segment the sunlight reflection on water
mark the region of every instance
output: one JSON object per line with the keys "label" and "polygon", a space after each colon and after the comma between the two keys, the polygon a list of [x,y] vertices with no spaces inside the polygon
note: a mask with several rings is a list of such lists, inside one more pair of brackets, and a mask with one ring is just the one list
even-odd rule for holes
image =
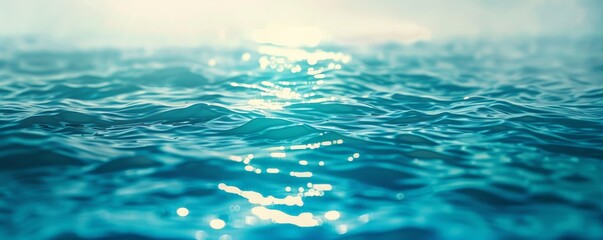
{"label": "sunlight reflection on water", "polygon": [[[317,98],[313,98],[320,89],[321,85],[328,83],[328,78],[335,71],[342,68],[342,65],[350,62],[351,56],[342,52],[332,52],[316,49],[294,48],[303,46],[316,47],[322,38],[321,31],[315,28],[287,28],[271,26],[255,33],[254,38],[260,46],[255,54],[245,52],[241,57],[241,61],[249,61],[253,55],[259,55],[258,66],[260,71],[270,72],[278,74],[285,71],[298,75],[286,81],[275,81],[265,80],[258,85],[241,82],[230,82],[231,86],[259,90],[261,98],[253,99],[248,101],[249,107],[269,111],[278,111],[291,104],[300,103],[334,101],[336,96]],[[262,153],[253,153],[244,158],[239,156],[229,156],[230,160],[245,164],[245,170],[254,172],[258,174],[279,174],[279,178],[295,177],[308,179],[307,189],[301,185],[296,193],[291,191],[291,185],[282,188],[286,197],[278,198],[268,194],[263,194],[257,190],[242,190],[235,186],[230,186],[224,183],[220,183],[218,188],[224,192],[238,195],[246,199],[252,204],[261,206],[251,208],[250,213],[264,220],[279,224],[292,224],[301,227],[312,227],[320,225],[324,220],[335,221],[340,218],[340,212],[336,210],[326,211],[322,216],[307,212],[303,212],[297,215],[293,215],[284,210],[270,209],[269,206],[282,204],[304,208],[304,197],[321,197],[337,186],[326,182],[312,183],[313,173],[308,165],[324,166],[324,161],[308,160],[297,160],[294,156],[288,156],[287,151],[316,151],[320,148],[344,144],[343,139],[333,139],[326,141],[303,144],[294,144],[288,147],[268,147],[278,151],[269,153],[273,161],[280,161],[299,162],[300,168],[284,171],[276,167],[267,166],[264,171],[257,166],[253,166],[253,157]],[[348,231],[347,225],[336,225],[334,230],[342,234]],[[359,153],[353,153],[350,158],[359,158]]]}
{"label": "sunlight reflection on water", "polygon": [[4,98],[0,116],[2,180],[0,215],[6,218],[0,232],[33,238],[78,239],[113,238],[140,238],[257,239],[264,237],[318,239],[424,238],[473,239],[542,237],[554,240],[577,233],[594,238],[601,236],[599,188],[601,184],[600,107],[592,105],[600,100],[601,47],[591,42],[542,41],[509,43],[463,42],[373,46],[361,49],[302,40],[285,46],[263,39],[251,47],[231,49],[122,50],[59,52],[18,52],[0,60],[0,92]]}

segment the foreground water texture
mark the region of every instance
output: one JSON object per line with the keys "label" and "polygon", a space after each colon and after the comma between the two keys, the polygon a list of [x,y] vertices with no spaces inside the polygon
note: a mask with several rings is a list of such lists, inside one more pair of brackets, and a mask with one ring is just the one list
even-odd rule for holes
{"label": "foreground water texture", "polygon": [[543,39],[537,41],[426,43],[355,48],[334,45],[311,48],[287,48],[265,45],[234,49],[94,50],[36,50],[20,46],[3,48],[0,63],[0,234],[5,239],[510,239],[603,238],[603,45],[594,40],[567,41]]}

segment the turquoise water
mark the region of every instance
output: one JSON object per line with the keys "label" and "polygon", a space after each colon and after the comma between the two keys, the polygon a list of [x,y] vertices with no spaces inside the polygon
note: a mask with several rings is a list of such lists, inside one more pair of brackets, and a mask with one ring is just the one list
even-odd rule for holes
{"label": "turquoise water", "polygon": [[543,39],[510,42],[464,41],[407,45],[383,45],[363,48],[335,45],[293,49],[266,45],[226,49],[207,48],[150,50],[130,49],[36,49],[25,45],[0,47],[0,235],[4,239],[518,239],[603,239],[603,45],[597,39],[569,40]]}

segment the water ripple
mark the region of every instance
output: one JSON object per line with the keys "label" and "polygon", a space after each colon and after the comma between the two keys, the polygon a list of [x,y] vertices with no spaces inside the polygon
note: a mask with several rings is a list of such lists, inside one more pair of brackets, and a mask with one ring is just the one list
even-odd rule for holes
{"label": "water ripple", "polygon": [[425,43],[409,46],[394,45],[374,46],[370,52],[336,46],[302,49],[263,46],[235,49],[170,49],[151,51],[127,50],[9,51],[0,63],[0,182],[0,235],[15,239],[191,239],[196,237],[246,239],[259,239],[268,235],[278,239],[491,239],[576,238],[597,239],[603,237],[602,175],[603,161],[603,100],[601,47],[543,40],[541,47],[524,52],[527,42],[509,42],[498,51],[482,41],[451,44]]}

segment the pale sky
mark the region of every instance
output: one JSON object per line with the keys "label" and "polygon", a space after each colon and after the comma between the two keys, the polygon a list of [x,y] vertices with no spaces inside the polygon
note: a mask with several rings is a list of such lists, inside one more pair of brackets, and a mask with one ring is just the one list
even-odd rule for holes
{"label": "pale sky", "polygon": [[253,31],[274,24],[289,26],[308,26],[317,27],[327,32],[331,40],[366,39],[375,36],[399,38],[416,28],[427,30],[433,39],[553,35],[560,36],[577,36],[602,33],[603,1],[591,0],[564,1],[520,0],[501,1],[491,0],[481,1],[459,0],[454,1],[358,0],[341,0],[321,1],[315,0],[293,1],[262,0],[254,1],[138,0],[0,0],[0,36],[14,36],[31,35],[71,41],[82,41],[104,43],[126,43],[135,44],[149,42],[172,44],[213,44],[228,41],[247,40]]}

